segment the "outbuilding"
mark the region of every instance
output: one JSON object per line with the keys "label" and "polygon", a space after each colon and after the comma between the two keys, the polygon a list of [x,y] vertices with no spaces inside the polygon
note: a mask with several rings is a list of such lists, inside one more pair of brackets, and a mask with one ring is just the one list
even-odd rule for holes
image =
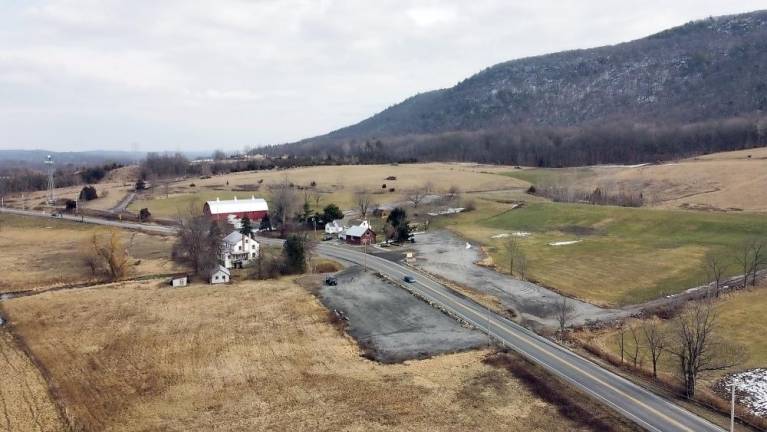
{"label": "outbuilding", "polygon": [[346,230],[344,236],[347,243],[360,245],[363,244],[371,244],[376,242],[376,234],[370,227],[368,221],[363,221],[360,225],[356,225],[351,227]]}
{"label": "outbuilding", "polygon": [[171,286],[174,287],[183,287],[187,286],[188,282],[188,277],[186,276],[183,276],[179,277],[173,277],[170,282]]}
{"label": "outbuilding", "polygon": [[246,216],[252,221],[260,221],[268,212],[268,204],[264,199],[252,197],[249,199],[239,199],[235,196],[233,200],[221,200],[217,197],[216,200],[206,202],[203,209],[204,213],[214,220],[219,221],[227,221],[230,215],[241,219]]}
{"label": "outbuilding", "polygon": [[210,275],[210,284],[217,284],[228,283],[230,280],[230,271],[224,267],[219,265],[214,272]]}

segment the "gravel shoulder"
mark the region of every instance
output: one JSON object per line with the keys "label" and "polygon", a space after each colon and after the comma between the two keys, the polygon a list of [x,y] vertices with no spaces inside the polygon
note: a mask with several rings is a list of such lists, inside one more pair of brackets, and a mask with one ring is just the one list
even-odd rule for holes
{"label": "gravel shoulder", "polygon": [[331,311],[336,310],[340,312],[348,319],[347,333],[357,340],[368,356],[379,362],[394,363],[412,359],[426,358],[439,354],[462,351],[486,345],[488,340],[481,332],[463,327],[455,320],[397,286],[370,273],[363,272],[359,266],[353,266],[337,274],[338,285],[332,286],[324,285],[319,292],[320,301]]}
{"label": "gravel shoulder", "polygon": [[[498,298],[505,307],[514,311],[524,324],[533,327],[544,327],[553,328],[557,327],[556,308],[563,296],[551,290],[532,283],[516,279],[476,264],[482,257],[479,247],[473,244],[468,249],[466,241],[446,230],[440,230],[418,234],[416,244],[408,245],[407,249],[415,252],[416,260],[414,266],[427,272]],[[584,324],[588,321],[617,319],[632,314],[632,310],[603,308],[575,299],[567,299],[574,308],[574,316],[572,321],[574,325]],[[389,253],[386,258],[392,258],[393,254]]]}

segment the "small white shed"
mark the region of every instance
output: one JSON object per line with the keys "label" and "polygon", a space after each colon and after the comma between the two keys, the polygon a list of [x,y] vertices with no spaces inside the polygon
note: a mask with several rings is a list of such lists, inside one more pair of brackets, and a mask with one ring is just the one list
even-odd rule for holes
{"label": "small white shed", "polygon": [[230,271],[223,266],[219,265],[215,271],[211,274],[210,279],[210,284],[217,284],[228,283],[230,279]]}
{"label": "small white shed", "polygon": [[187,276],[184,276],[180,277],[175,277],[171,279],[171,283],[172,287],[183,287],[187,286],[188,282],[188,278]]}

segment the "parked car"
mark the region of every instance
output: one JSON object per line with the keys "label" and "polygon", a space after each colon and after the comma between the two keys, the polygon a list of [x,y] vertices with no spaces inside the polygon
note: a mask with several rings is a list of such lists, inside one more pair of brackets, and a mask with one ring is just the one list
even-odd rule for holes
{"label": "parked car", "polygon": [[330,276],[325,279],[325,284],[331,286],[336,286],[337,284],[337,279],[334,277]]}
{"label": "parked car", "polygon": [[416,280],[413,276],[407,275],[405,276],[404,276],[403,280],[408,283],[414,283]]}

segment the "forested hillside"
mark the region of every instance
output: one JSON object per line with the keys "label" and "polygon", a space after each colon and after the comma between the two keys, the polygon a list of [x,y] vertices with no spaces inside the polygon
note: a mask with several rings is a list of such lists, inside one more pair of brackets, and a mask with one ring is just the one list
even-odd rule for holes
{"label": "forested hillside", "polygon": [[270,147],[267,153],[314,157],[318,160],[350,160],[362,162],[379,162],[397,160],[467,160],[549,166],[650,161],[715,151],[767,145],[767,25],[767,10],[745,14],[695,21],[636,41],[592,49],[571,51],[511,61],[492,66],[450,88],[417,95],[357,124],[321,136],[286,145]]}

